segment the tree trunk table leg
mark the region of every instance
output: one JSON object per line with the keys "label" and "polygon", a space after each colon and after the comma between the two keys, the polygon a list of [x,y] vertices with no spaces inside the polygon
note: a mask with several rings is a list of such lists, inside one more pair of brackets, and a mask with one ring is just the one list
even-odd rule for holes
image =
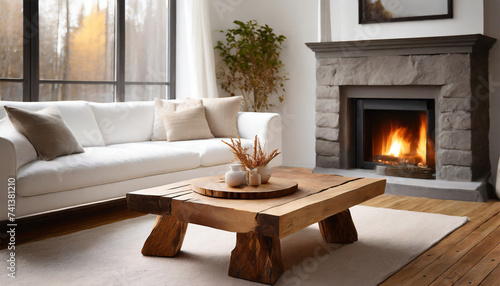
{"label": "tree trunk table leg", "polygon": [[184,238],[188,224],[177,220],[173,215],[164,215],[162,216],[158,215],[153,228],[142,249],[142,254],[148,256],[164,256],[173,257],[180,251]]}
{"label": "tree trunk table leg", "polygon": [[253,233],[237,233],[237,238],[236,245],[231,255],[228,275],[234,277],[267,284],[274,284],[282,274],[284,270],[279,239],[263,236]]}
{"label": "tree trunk table leg", "polygon": [[324,239],[327,243],[352,243],[358,240],[358,235],[351,216],[349,209],[348,209],[335,215],[329,217],[324,220],[319,222],[319,227],[322,235]]}

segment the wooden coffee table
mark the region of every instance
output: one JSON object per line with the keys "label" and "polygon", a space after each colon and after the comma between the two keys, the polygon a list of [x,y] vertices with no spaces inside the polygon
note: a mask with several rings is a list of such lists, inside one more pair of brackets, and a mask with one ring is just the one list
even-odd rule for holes
{"label": "wooden coffee table", "polygon": [[322,174],[313,174],[311,170],[300,168],[282,168],[273,169],[273,177],[290,179],[298,182],[298,190],[288,195],[270,199],[232,199],[214,198],[195,193],[189,180],[163,186],[127,193],[127,199],[129,210],[158,215],[154,226],[142,249],[142,255],[173,257],[180,251],[188,223],[193,223],[237,233],[236,247],[232,250],[228,275],[234,277],[273,285],[284,271],[280,243],[281,239],[319,221],[320,232],[327,243],[352,243],[357,240],[357,233],[348,208],[385,193],[385,179],[353,178]]}

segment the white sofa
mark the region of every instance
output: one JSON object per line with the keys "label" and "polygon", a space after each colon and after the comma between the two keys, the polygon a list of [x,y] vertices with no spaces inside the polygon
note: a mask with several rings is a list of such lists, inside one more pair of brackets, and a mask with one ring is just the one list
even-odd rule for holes
{"label": "white sofa", "polygon": [[[16,218],[20,218],[63,209],[125,197],[127,192],[202,176],[223,174],[233,159],[229,147],[223,144],[220,138],[171,142],[150,140],[152,134],[154,117],[154,102],[96,103],[83,101],[51,102],[12,102],[0,101],[0,124],[0,142],[0,182],[1,186],[0,205],[0,220],[7,220],[8,179],[16,178],[16,203],[15,210]],[[51,105],[57,106],[62,117],[84,149],[84,153],[63,156],[50,161],[37,160],[37,155],[35,150],[20,133],[8,128],[4,105],[30,110],[38,110]],[[248,146],[252,145],[254,136],[258,135],[268,151],[281,147],[281,120],[278,113],[266,113],[240,112],[238,116],[238,131],[243,143]],[[271,162],[272,166],[282,165],[281,154]]]}

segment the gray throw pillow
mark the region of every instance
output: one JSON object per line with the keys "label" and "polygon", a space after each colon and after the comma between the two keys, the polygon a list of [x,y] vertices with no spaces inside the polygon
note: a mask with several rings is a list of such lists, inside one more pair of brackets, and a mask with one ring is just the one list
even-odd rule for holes
{"label": "gray throw pillow", "polygon": [[48,161],[60,156],[84,152],[83,148],[78,142],[72,132],[63,120],[56,106],[52,106],[36,111],[28,111],[12,107],[4,106],[7,114],[15,129],[26,137],[36,149],[40,159]]}

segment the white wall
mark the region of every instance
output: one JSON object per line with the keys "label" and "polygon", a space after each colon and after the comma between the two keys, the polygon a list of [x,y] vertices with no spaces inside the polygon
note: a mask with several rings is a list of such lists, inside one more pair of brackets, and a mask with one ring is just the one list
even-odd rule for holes
{"label": "white wall", "polygon": [[492,167],[492,177],[490,180],[494,185],[496,181],[497,166],[500,154],[500,91],[500,26],[498,23],[498,15],[500,12],[500,1],[496,0],[484,0],[485,10],[485,19],[484,23],[485,27],[485,35],[498,39],[497,41],[490,51],[489,64],[489,69],[490,77],[489,79],[490,87],[490,159]]}
{"label": "white wall", "polygon": [[452,19],[447,19],[420,21],[415,21],[373,24],[358,24],[358,1],[350,0],[332,0],[332,19],[336,19],[337,25],[332,26],[332,40],[335,41],[400,38],[440,36],[470,34],[483,34],[483,1],[479,0],[454,0],[454,15]]}
{"label": "white wall", "polygon": [[312,168],[315,164],[315,62],[314,53],[305,46],[306,42],[317,42],[318,10],[318,0],[210,0],[210,14],[213,32],[213,41],[214,45],[223,38],[223,34],[217,31],[234,27],[233,20],[247,21],[254,19],[261,25],[267,24],[274,29],[275,33],[285,35],[287,39],[284,44],[282,55],[282,60],[289,75],[290,80],[286,82],[286,97],[284,102],[279,105],[278,112],[282,115],[283,135],[283,151],[284,165],[308,167]]}
{"label": "white wall", "polygon": [[[280,110],[284,123],[284,135],[283,140],[284,164],[298,166],[313,167],[315,163],[314,143],[315,116],[314,112],[315,92],[315,62],[313,54],[303,43],[317,41],[318,27],[317,7],[319,0],[209,0],[211,4],[211,20],[214,33],[214,43],[223,36],[216,31],[230,27],[235,19],[244,20],[256,19],[260,24],[269,24],[275,31],[288,36],[283,53],[285,66],[291,78],[287,85],[287,97]],[[482,0],[454,0],[454,19],[419,21],[364,25],[358,25],[358,0],[331,0],[332,39],[335,41],[392,38],[441,36],[482,33],[500,40],[500,26],[497,19],[500,12],[500,0],[484,0],[484,10]],[[500,150],[500,88],[500,42],[494,45],[490,53],[490,156],[493,176],[490,181],[494,184]]]}

